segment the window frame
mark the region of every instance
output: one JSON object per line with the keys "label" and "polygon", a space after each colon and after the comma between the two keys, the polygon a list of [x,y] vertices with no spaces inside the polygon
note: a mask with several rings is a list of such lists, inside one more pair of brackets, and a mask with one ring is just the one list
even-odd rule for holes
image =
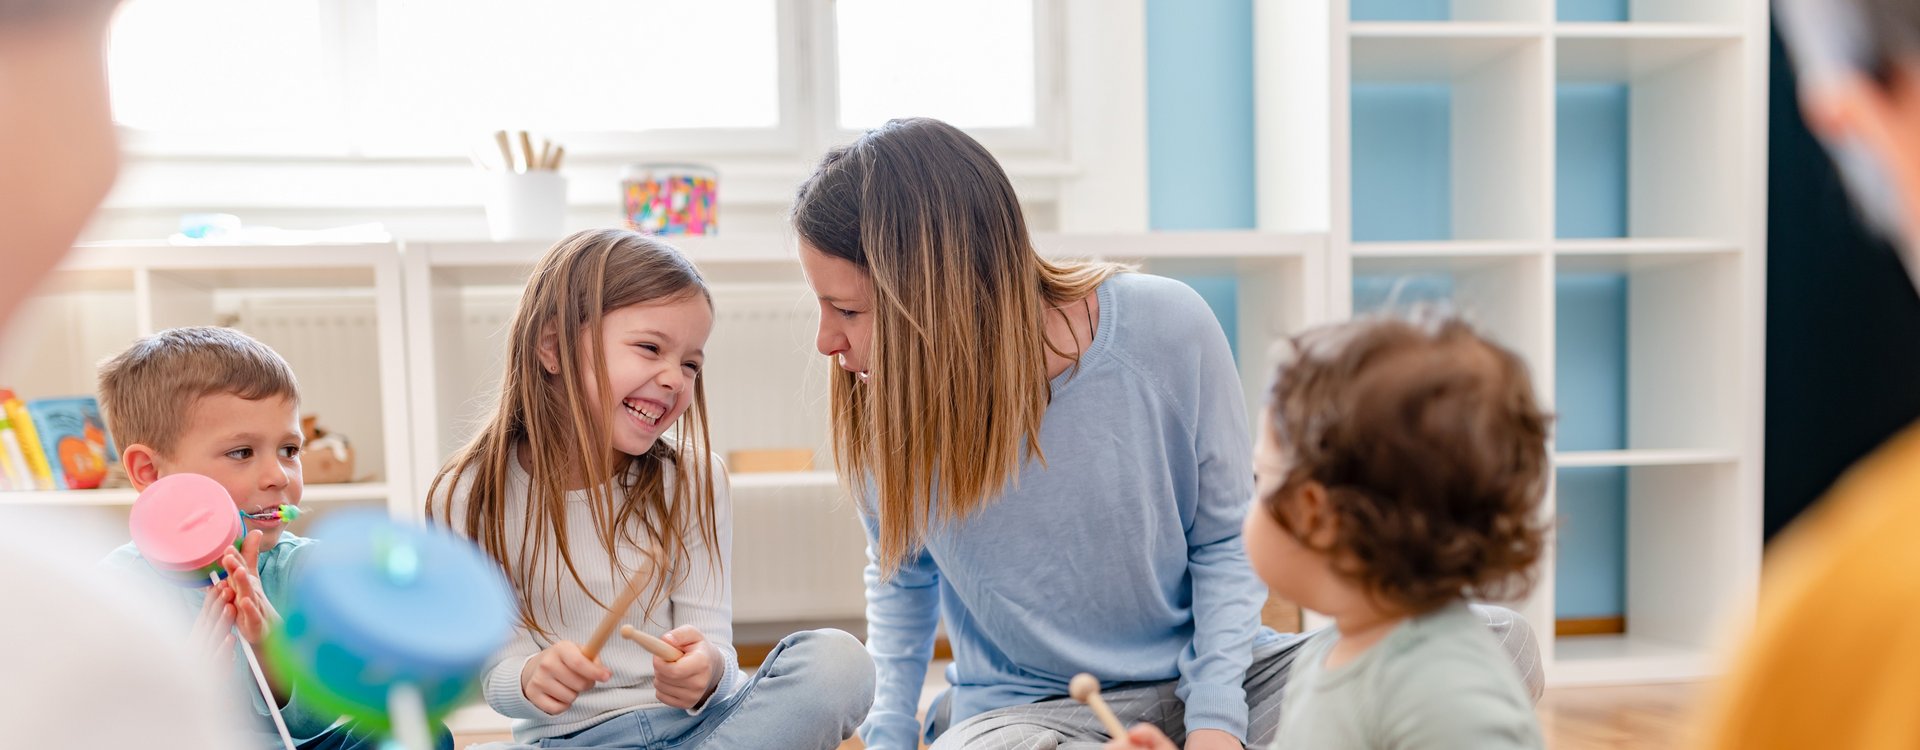
{"label": "window frame", "polygon": [[[809,160],[824,149],[856,138],[860,131],[838,127],[838,65],[834,0],[775,0],[779,124],[770,128],[694,128],[629,131],[550,132],[541,134],[566,145],[569,158],[590,162],[631,160],[637,155],[660,159]],[[123,146],[129,157],[162,161],[340,161],[427,162],[466,161],[479,137],[425,146],[414,138],[382,138],[380,123],[368,114],[372,101],[378,0],[312,0],[320,6],[322,50],[331,58],[325,67],[328,95],[340,101],[343,121],[338,137],[327,138],[323,130],[255,132],[179,132],[120,127]],[[996,153],[1023,159],[1050,160],[1065,156],[1066,113],[1064,2],[1034,0],[1035,125],[1027,128],[968,128],[969,132]]]}

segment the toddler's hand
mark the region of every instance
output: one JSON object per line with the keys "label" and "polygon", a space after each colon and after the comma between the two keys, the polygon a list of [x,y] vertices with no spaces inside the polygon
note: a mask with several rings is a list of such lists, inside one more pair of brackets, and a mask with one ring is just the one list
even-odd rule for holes
{"label": "toddler's hand", "polygon": [[1114,738],[1105,745],[1104,750],[1179,750],[1161,730],[1151,724],[1141,723],[1132,727],[1125,738]]}

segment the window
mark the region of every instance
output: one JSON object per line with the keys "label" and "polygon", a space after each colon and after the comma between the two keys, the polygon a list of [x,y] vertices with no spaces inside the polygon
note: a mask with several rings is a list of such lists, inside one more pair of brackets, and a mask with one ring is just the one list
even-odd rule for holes
{"label": "window", "polygon": [[572,154],[811,154],[857,130],[908,114],[940,117],[994,139],[1013,132],[1019,144],[1042,143],[1056,121],[1044,108],[1053,51],[1046,14],[1029,0],[497,0],[128,0],[115,23],[111,52],[114,105],[133,152],[184,156],[221,154],[462,157],[496,129],[527,129],[564,138]]}
{"label": "window", "polygon": [[932,116],[964,128],[1022,128],[1036,125],[1034,10],[1032,0],[977,0],[965,3],[903,2],[896,0],[838,0],[836,11],[838,127],[848,129],[870,128],[898,116]]}
{"label": "window", "polygon": [[320,30],[319,7],[314,0],[130,0],[121,9],[114,25],[109,58],[114,113],[121,125],[140,130],[204,133],[285,130],[288,123],[301,123],[310,133],[340,126],[341,96],[331,76]]}
{"label": "window", "polygon": [[550,131],[626,131],[701,128],[772,128],[780,125],[776,0],[703,0],[699,2],[634,2],[630,0],[547,0],[533,5],[520,0],[407,0],[380,3],[378,14],[378,71],[372,109],[422,131],[487,130],[510,126]]}

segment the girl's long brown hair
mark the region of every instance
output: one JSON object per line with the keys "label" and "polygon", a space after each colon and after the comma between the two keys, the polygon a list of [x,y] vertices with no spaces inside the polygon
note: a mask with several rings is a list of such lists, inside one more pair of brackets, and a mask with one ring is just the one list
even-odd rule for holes
{"label": "girl's long brown hair", "polygon": [[[1013,482],[1027,457],[1042,461],[1038,432],[1051,395],[1046,356],[1049,349],[1065,356],[1045,338],[1045,317],[1054,305],[1082,301],[1124,266],[1106,263],[1056,263],[1040,257],[1033,247],[1016,194],[1000,165],[977,141],[937,119],[897,119],[828,154],[799,189],[792,220],[801,239],[821,253],[853,263],[871,277],[875,294],[870,383],[835,366],[831,386],[832,422],[837,468],[859,493],[877,489],[880,567],[889,577],[923,541],[929,517],[943,523],[964,518],[992,501]],[[941,500],[933,510],[936,482]]]}
{"label": "girl's long brown hair", "polygon": [[[549,637],[532,599],[557,580],[556,565],[586,589],[573,561],[566,531],[567,488],[585,483],[600,545],[615,562],[619,545],[638,547],[653,564],[651,570],[612,571],[615,580],[650,574],[648,608],[659,605],[690,553],[689,534],[702,541],[717,572],[719,561],[703,382],[697,377],[691,387],[693,400],[675,428],[639,457],[612,451],[609,422],[618,403],[589,400],[585,385],[591,378],[599,395],[611,392],[600,344],[604,314],[630,305],[667,303],[697,297],[712,305],[710,292],[694,265],[670,245],[627,230],[603,229],[578,232],[550,248],[533,271],[512,321],[499,403],[484,428],[441,469],[429,488],[429,516],[453,521],[454,492],[467,472],[473,473],[462,519],[464,531],[501,565],[518,592],[522,625]],[[507,502],[511,463],[524,450],[530,485],[525,513],[509,515]],[[546,373],[539,356],[543,336],[557,336],[557,373]],[[510,550],[508,529],[524,527],[520,543]],[[664,486],[667,466],[677,474],[670,494]]]}

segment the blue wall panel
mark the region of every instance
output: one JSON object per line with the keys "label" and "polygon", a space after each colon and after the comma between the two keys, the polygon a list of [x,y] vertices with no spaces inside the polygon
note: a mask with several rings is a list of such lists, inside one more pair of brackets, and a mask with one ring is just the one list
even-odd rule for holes
{"label": "blue wall panel", "polygon": [[1451,90],[1440,84],[1356,84],[1351,91],[1353,236],[1356,241],[1402,241],[1451,239]]}

